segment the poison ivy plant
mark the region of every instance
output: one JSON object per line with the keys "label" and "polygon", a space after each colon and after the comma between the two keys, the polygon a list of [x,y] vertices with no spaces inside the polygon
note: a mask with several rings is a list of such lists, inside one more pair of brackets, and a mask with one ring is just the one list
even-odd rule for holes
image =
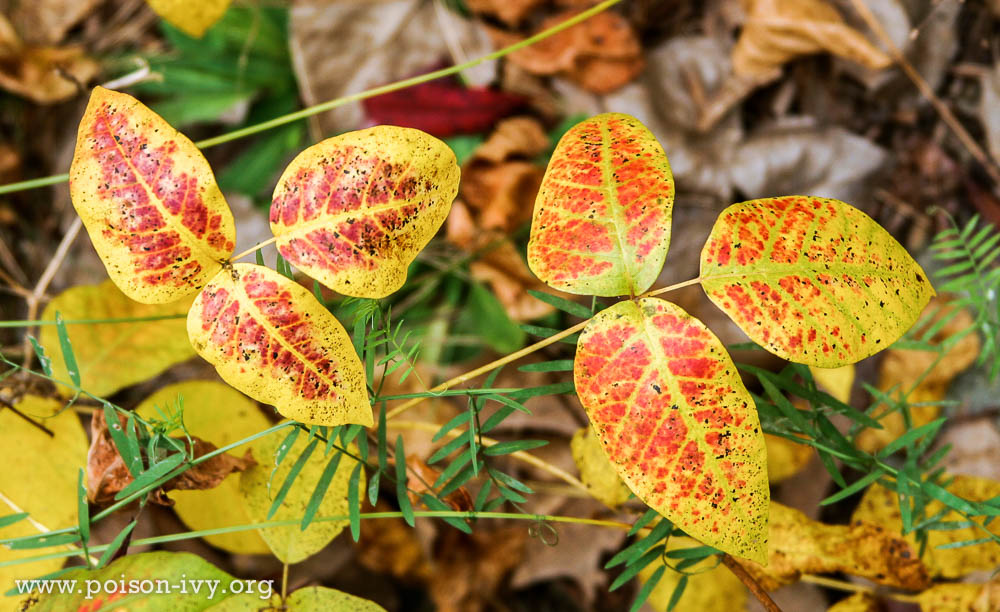
{"label": "poison ivy plant", "polygon": [[[209,165],[193,143],[133,97],[98,87],[94,91],[81,124],[71,172],[71,197],[112,280],[133,300],[154,304],[173,302],[200,290],[188,315],[188,335],[197,352],[215,366],[225,381],[254,398],[275,405],[283,416],[319,425],[373,424],[363,367],[344,328],[309,291],[261,265],[232,264],[235,230],[232,214],[217,185]],[[381,297],[398,289],[405,279],[406,267],[441,225],[457,192],[459,172],[455,157],[443,142],[416,130],[383,126],[326,140],[305,151],[290,164],[276,190],[271,218],[279,249],[295,266],[344,292],[359,297]]]}
{"label": "poison ivy plant", "polygon": [[[555,289],[598,296],[630,296],[591,318],[580,337],[574,363],[576,390],[605,452],[620,477],[639,498],[685,532],[722,551],[761,562],[767,559],[768,490],[765,442],[753,400],[721,342],[703,324],[672,304],[645,294],[660,273],[669,243],[673,187],[667,160],[655,138],[636,119],[611,112],[584,121],[569,130],[556,147],[535,204],[528,256],[533,272]],[[833,368],[855,362],[891,344],[912,325],[934,292],[918,263],[882,228],[860,211],[840,201],[804,196],[754,200],[731,206],[720,215],[702,253],[700,282],[710,298],[756,342],[790,361]]]}

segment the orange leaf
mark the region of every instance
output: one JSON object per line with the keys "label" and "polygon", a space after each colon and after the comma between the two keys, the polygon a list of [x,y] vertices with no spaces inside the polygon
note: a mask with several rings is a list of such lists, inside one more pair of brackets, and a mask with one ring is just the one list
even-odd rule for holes
{"label": "orange leaf", "polygon": [[606,296],[637,295],[650,287],[661,271],[669,245],[674,186],[667,158],[657,140],[638,120],[623,114],[605,113],[581,122],[568,131],[559,142],[548,166],[535,205],[528,251],[529,266],[538,277],[552,287],[569,293]]}
{"label": "orange leaf", "polygon": [[799,363],[828,368],[854,363],[885,348],[901,336],[916,320],[934,292],[922,269],[889,233],[860,210],[837,200],[804,196],[757,199],[728,207],[718,218],[700,256],[702,285],[709,298],[725,312],[752,340],[778,356]]}
{"label": "orange leaf", "polygon": [[221,377],[232,386],[260,401],[274,405],[283,416],[307,423],[333,426],[350,423],[372,426],[373,418],[367,395],[364,371],[344,328],[306,289],[268,268],[250,264],[236,264],[215,277],[196,298],[188,317],[188,334],[197,352],[215,366]]}
{"label": "orange leaf", "polygon": [[327,139],[303,151],[286,168],[275,189],[270,215],[271,227],[282,255],[300,270],[340,293],[351,296],[379,298],[391,294],[403,285],[409,264],[435,234],[447,216],[458,189],[459,171],[453,151],[441,141],[417,129],[380,126]]}
{"label": "orange leaf", "polygon": [[574,366],[574,378],[579,397],[611,463],[632,491],[643,501],[693,537],[726,552],[760,562],[767,558],[768,489],[765,444],[753,402],[724,346],[706,326],[673,304],[654,297],[637,301],[622,301],[592,318],[580,338]]}
{"label": "orange leaf", "polygon": [[235,244],[234,218],[220,191],[207,161],[193,143],[145,106],[128,95],[96,87],[81,122],[70,174],[71,199],[113,281],[129,298],[148,304],[173,302],[197,290],[222,268],[221,262],[229,257]]}

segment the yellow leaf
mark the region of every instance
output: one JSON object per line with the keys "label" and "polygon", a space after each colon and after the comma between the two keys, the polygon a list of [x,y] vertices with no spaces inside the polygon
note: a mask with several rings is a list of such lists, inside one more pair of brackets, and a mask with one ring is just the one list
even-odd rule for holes
{"label": "yellow leaf", "polygon": [[528,265],[538,278],[553,288],[575,294],[608,296],[637,295],[647,290],[660,274],[669,248],[674,185],[667,157],[651,132],[634,117],[616,113],[605,113],[586,120],[573,127],[560,139],[547,168],[535,203],[528,252]]}
{"label": "yellow leaf", "polygon": [[[910,405],[911,428],[919,427],[937,419],[941,411],[940,401],[944,399],[952,380],[976,361],[981,345],[978,333],[968,333],[951,345],[942,357],[934,350],[889,349],[879,367],[878,389],[887,392],[894,398],[901,399],[908,393],[906,399]],[[948,319],[928,342],[932,345],[939,346],[948,339],[974,326],[973,317],[966,308],[956,312],[948,296],[936,296],[926,307],[921,316],[926,321],[911,334],[922,339],[923,333],[943,319]],[[856,439],[857,447],[873,454],[906,432],[906,427],[902,414],[896,409],[880,419],[883,429],[865,428]]]}
{"label": "yellow leaf", "polygon": [[298,590],[290,595],[286,604],[290,612],[325,612],[329,611],[348,612],[385,612],[384,608],[371,601],[367,600],[333,589],[322,587],[307,587]]}
{"label": "yellow leaf", "polygon": [[858,209],[837,200],[805,196],[757,199],[732,205],[720,214],[701,253],[701,284],[708,297],[755,342],[780,357],[798,363],[829,368],[854,363],[889,346],[912,325],[935,292],[920,266],[886,230]]}
{"label": "yellow leaf", "polygon": [[585,427],[577,431],[571,439],[571,449],[574,461],[580,473],[581,479],[591,494],[598,500],[612,508],[619,506],[630,498],[631,492],[610,463],[598,439],[590,427]]}
{"label": "yellow leaf", "polygon": [[921,612],[995,612],[1000,609],[1000,581],[995,580],[984,584],[965,583],[953,584],[939,584],[917,595]]}
{"label": "yellow leaf", "polygon": [[874,596],[869,593],[861,592],[841,600],[836,603],[827,610],[827,612],[883,612],[883,607],[880,601]]}
{"label": "yellow leaf", "polygon": [[809,366],[810,371],[819,388],[844,403],[849,403],[855,376],[855,367],[853,363],[836,368],[825,368]]}
{"label": "yellow leaf", "polygon": [[766,434],[764,435],[767,451],[768,481],[773,484],[786,480],[799,472],[810,462],[814,455],[813,449],[807,445],[794,442],[783,437]]}
{"label": "yellow leaf", "polygon": [[766,449],[754,404],[723,344],[704,324],[670,302],[657,298],[623,301],[595,315],[580,336],[574,364],[574,380],[580,400],[611,464],[636,496],[693,537],[731,554],[763,561],[767,556],[768,485],[766,475]]}
{"label": "yellow leaf", "polygon": [[[88,444],[87,437],[76,413],[71,408],[54,417],[63,407],[63,402],[26,395],[15,408],[40,426],[35,426],[8,409],[0,410],[0,489],[0,516],[28,511],[30,518],[0,529],[0,538],[35,535],[45,530],[55,530],[77,525],[77,485],[79,468],[85,468]],[[14,580],[36,578],[59,569],[63,564],[63,558],[0,568],[0,594],[16,586]],[[12,551],[0,546],[0,562],[39,555],[39,549]],[[9,598],[9,604],[16,602],[16,598]]]}
{"label": "yellow leaf", "polygon": [[[166,386],[145,399],[135,410],[140,416],[158,418],[157,406],[165,412],[172,410],[178,400],[182,399],[184,424],[189,434],[210,442],[220,448],[268,428],[270,424],[255,403],[228,386],[215,381],[189,381]],[[176,502],[172,509],[191,530],[204,530],[246,524],[252,522],[244,507],[239,491],[240,474],[232,472],[218,487],[202,490],[174,490],[166,494]],[[239,554],[258,554],[270,552],[267,546],[256,531],[242,531],[232,533],[204,536],[205,541],[224,550]],[[229,452],[234,456],[241,457],[245,446]]]}
{"label": "yellow leaf", "polygon": [[[336,450],[332,450],[330,455],[324,456],[325,443],[315,440],[306,442],[307,435],[299,435],[294,446],[290,449],[281,464],[275,469],[275,457],[279,447],[289,432],[281,430],[252,442],[253,455],[258,464],[243,472],[240,479],[240,492],[249,515],[255,522],[264,522],[275,498],[296,461],[310,444],[315,443],[314,449],[283,501],[271,520],[301,520],[310,499],[323,472]],[[260,534],[278,559],[285,563],[293,564],[303,560],[322,549],[348,525],[347,518],[335,521],[314,521],[304,532],[299,525],[259,529]],[[348,483],[357,460],[345,455],[341,457],[339,464],[316,514],[316,518],[348,515]],[[363,475],[358,486],[363,493],[365,484]],[[352,444],[352,455],[357,452]]]}
{"label": "yellow leaf", "polygon": [[130,298],[148,304],[173,302],[197,290],[222,268],[222,262],[231,255],[235,242],[234,218],[216,183],[209,164],[192,142],[147,107],[129,95],[96,87],[81,121],[70,176],[70,198],[112,280]]}
{"label": "yellow leaf", "polygon": [[[974,526],[963,529],[951,530],[930,530],[923,559],[932,577],[958,578],[977,570],[995,570],[1000,563],[1000,544],[993,542],[942,550],[937,547],[945,544],[982,538],[985,534]],[[897,493],[876,484],[867,489],[852,517],[852,521],[865,521],[883,526],[890,533],[901,533],[902,524]],[[957,475],[947,489],[950,493],[974,501],[984,501],[1000,495],[1000,483],[983,478],[963,475]],[[941,502],[933,501],[926,506],[924,513],[928,517],[937,515],[946,508]],[[952,511],[938,520],[945,521],[962,521],[967,519]],[[1000,535],[1000,522],[994,520],[989,527],[990,532]],[[916,548],[915,534],[911,534],[903,537]]]}
{"label": "yellow leaf", "polygon": [[[175,318],[124,323],[70,324],[66,327],[78,365],[82,388],[100,397],[107,396],[123,388],[155,377],[173,365],[191,358],[195,354],[186,337],[184,317],[192,300],[186,299],[176,303],[161,305],[139,304],[125,295],[109,280],[97,285],[81,285],[68,289],[49,302],[42,315],[43,320],[54,320],[56,311],[67,321],[78,320],[167,317],[181,315]],[[57,380],[69,381],[56,326],[47,325],[42,327],[40,341],[51,361],[53,375]],[[60,386],[60,392],[70,394],[69,388]]]}
{"label": "yellow leaf", "polygon": [[747,17],[732,56],[734,72],[740,75],[760,76],[775,71],[785,63],[799,56],[826,51],[856,62],[873,69],[885,68],[891,64],[891,59],[856,30],[849,27],[834,8],[824,0],[741,0]]}
{"label": "yellow leaf", "polygon": [[[711,567],[716,562],[710,557],[693,566],[686,568],[686,572],[690,573],[684,592],[672,612],[730,612],[744,609],[748,598],[746,589],[742,583],[730,570],[723,566]],[[668,567],[647,600],[650,606],[658,612],[665,612],[675,589],[682,575]],[[667,546],[668,551],[699,546],[700,542],[684,537],[670,537]],[[639,581],[644,584],[657,569],[664,566],[662,558],[658,558],[639,573]],[[671,561],[676,566],[676,560]]]}
{"label": "yellow leaf", "polygon": [[345,295],[376,298],[387,296],[403,286],[409,265],[442,225],[457,193],[460,173],[454,153],[441,141],[419,130],[392,126],[379,126],[327,139],[301,152],[285,169],[274,192],[270,220],[280,253],[293,265],[330,288]]}
{"label": "yellow leaf", "polygon": [[770,511],[769,552],[766,567],[750,561],[740,561],[767,591],[794,582],[804,573],[820,574],[841,572],[870,579],[877,583],[910,590],[918,590],[929,586],[928,570],[917,557],[916,550],[892,532],[872,523],[856,522],[849,525],[829,525],[811,520],[799,511],[772,501]]}
{"label": "yellow leaf", "polygon": [[249,264],[236,264],[215,277],[197,297],[189,313],[187,325],[189,337],[198,354],[214,365],[222,378],[232,386],[258,400],[275,406],[283,416],[303,422],[331,426],[356,423],[371,427],[374,422],[368,397],[364,370],[343,325],[303,287],[266,267]]}
{"label": "yellow leaf", "polygon": [[162,18],[188,35],[198,38],[202,37],[205,31],[215,23],[224,15],[232,0],[146,0],[150,7]]}

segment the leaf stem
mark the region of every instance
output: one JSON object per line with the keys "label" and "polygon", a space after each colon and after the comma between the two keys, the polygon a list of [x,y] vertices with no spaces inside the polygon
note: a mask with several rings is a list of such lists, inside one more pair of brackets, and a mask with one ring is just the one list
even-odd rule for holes
{"label": "leaf stem", "polygon": [[[604,0],[604,1],[562,22],[514,44],[463,63],[402,80],[325,102],[257,124],[194,143],[197,147],[204,149],[249,136],[346,105],[351,103],[459,73],[488,61],[495,60],[541,41],[582,22],[610,8],[623,0]],[[16,192],[66,182],[69,177],[68,173],[13,183],[0,186],[0,194]]]}
{"label": "leaf stem", "polygon": [[[129,323],[146,322],[187,318],[186,312],[180,314],[158,315],[143,317],[110,318],[100,319],[88,319],[66,320],[62,321],[66,325],[122,324]],[[11,320],[7,321],[0,321],[0,328],[11,328],[56,325],[56,320]]]}
{"label": "leaf stem", "polygon": [[274,243],[278,240],[279,236],[274,236],[240,253],[229,258],[229,261],[236,261],[254,253],[259,249]]}
{"label": "leaf stem", "polygon": [[[545,339],[470,371],[443,382],[428,391],[432,392],[440,392],[501,367],[535,352],[584,329],[589,321],[588,319]],[[648,297],[665,293],[701,282],[700,277],[650,291],[638,297]],[[386,416],[388,421],[424,401],[427,397],[417,397],[389,411]]]}
{"label": "leaf stem", "polygon": [[780,608],[763,588],[741,564],[728,554],[722,554],[722,562],[751,592],[768,612],[782,612]]}
{"label": "leaf stem", "polygon": [[[420,518],[496,519],[582,524],[628,530],[632,525],[618,521],[594,519],[570,516],[495,512],[427,511],[414,511],[412,516]],[[140,539],[132,542],[131,546],[146,546],[202,537],[272,527],[299,527],[302,519],[286,519],[179,533]],[[0,568],[49,559],[69,557],[77,555],[80,551],[60,551],[32,557],[26,557],[0,562]],[[382,519],[403,518],[403,512],[382,512],[360,513],[360,519]],[[351,520],[347,514],[314,518],[313,523],[323,522],[346,521]],[[107,549],[109,545],[103,544],[90,547],[91,552],[98,553]]]}

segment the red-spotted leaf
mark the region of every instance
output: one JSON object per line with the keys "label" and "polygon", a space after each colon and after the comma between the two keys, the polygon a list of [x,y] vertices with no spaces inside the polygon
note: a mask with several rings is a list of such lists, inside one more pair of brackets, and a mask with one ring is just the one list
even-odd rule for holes
{"label": "red-spotted leaf", "polygon": [[220,191],[208,163],[192,142],[144,105],[128,95],[98,87],[93,92],[81,122],[70,174],[70,197],[114,283],[130,298],[148,304],[172,302],[198,290],[222,268],[222,262],[231,255],[235,242],[234,218]]}
{"label": "red-spotted leaf", "polygon": [[588,324],[579,340],[574,366],[575,388],[610,461],[626,484],[640,499],[692,536],[723,551],[763,563],[767,558],[768,489],[765,442],[753,401],[723,345],[705,325],[673,304],[654,297],[633,301],[623,301],[597,314]]}
{"label": "red-spotted leaf", "polygon": [[447,216],[458,189],[459,169],[453,152],[443,142],[419,130],[392,126],[379,126],[327,139],[303,151],[292,161],[281,176],[273,196],[270,219],[278,250],[290,263],[327,286],[345,295],[379,298],[398,290],[404,283],[409,264],[435,234]]}
{"label": "red-spotted leaf", "polygon": [[801,196],[753,200],[733,205],[721,213],[701,254],[701,284],[711,300],[732,318],[753,341],[787,360],[822,367],[837,367],[859,361],[890,345],[914,323],[935,292],[922,269],[891,235],[863,212],[838,200]]}
{"label": "red-spotted leaf", "polygon": [[255,399],[275,406],[283,416],[303,422],[331,426],[354,423],[371,426],[373,422],[363,367],[343,326],[306,289],[268,268],[250,264],[237,264],[217,274],[195,299],[187,319],[189,338],[196,351],[213,365],[226,382]]}
{"label": "red-spotted leaf", "polygon": [[638,295],[650,287],[661,271],[669,247],[674,186],[669,164],[662,148],[647,128],[634,118],[624,114],[606,113],[586,120],[571,128],[560,140],[550,161],[535,203],[528,252],[528,263],[535,275],[550,286],[568,293],[603,296]]}

